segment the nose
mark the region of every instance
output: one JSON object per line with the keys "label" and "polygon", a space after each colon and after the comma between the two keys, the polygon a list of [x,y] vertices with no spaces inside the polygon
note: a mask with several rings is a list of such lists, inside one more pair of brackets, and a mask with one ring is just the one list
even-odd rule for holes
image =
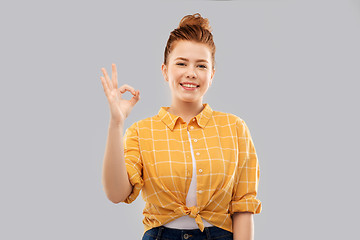
{"label": "nose", "polygon": [[195,69],[192,67],[188,67],[186,74],[186,77],[191,78],[196,78],[197,77]]}

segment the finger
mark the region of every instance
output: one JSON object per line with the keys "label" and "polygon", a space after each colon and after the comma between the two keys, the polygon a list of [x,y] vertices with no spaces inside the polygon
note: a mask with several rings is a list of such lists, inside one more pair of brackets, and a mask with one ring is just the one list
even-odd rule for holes
{"label": "finger", "polygon": [[109,77],[105,68],[103,68],[101,69],[104,75],[106,81],[110,89],[113,89],[113,86],[109,78]]}
{"label": "finger", "polygon": [[117,89],[118,87],[117,72],[116,65],[114,64],[112,64],[112,79],[114,88]]}
{"label": "finger", "polygon": [[101,82],[103,86],[104,90],[104,91],[106,94],[106,96],[109,90],[109,88],[105,80],[102,76],[100,76]]}
{"label": "finger", "polygon": [[140,94],[139,90],[137,90],[135,95],[130,99],[131,104],[134,105],[138,102],[140,98]]}
{"label": "finger", "polygon": [[119,89],[121,93],[123,93],[127,90],[133,94],[134,96],[136,93],[133,87],[130,86],[126,84],[125,84],[123,85],[119,88]]}
{"label": "finger", "polygon": [[123,94],[127,91],[131,92],[134,96],[136,93],[131,89],[127,87],[122,86],[124,87],[119,88],[119,91]]}

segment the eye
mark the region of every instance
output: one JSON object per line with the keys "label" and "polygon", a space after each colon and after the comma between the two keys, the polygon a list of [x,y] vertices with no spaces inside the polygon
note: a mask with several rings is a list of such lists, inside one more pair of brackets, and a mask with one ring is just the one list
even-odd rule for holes
{"label": "eye", "polygon": [[206,66],[204,65],[198,65],[202,67],[202,68],[206,68]]}
{"label": "eye", "polygon": [[182,63],[178,63],[175,65],[179,65],[182,66],[186,64]]}

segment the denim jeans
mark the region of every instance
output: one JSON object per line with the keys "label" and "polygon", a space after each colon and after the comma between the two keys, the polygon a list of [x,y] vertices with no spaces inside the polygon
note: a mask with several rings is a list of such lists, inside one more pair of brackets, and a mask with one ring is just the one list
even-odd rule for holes
{"label": "denim jeans", "polygon": [[206,227],[202,233],[200,229],[193,229],[189,230],[183,229],[176,229],[160,226],[151,229],[145,232],[143,236],[142,240],[233,240],[233,233],[215,226],[210,227]]}

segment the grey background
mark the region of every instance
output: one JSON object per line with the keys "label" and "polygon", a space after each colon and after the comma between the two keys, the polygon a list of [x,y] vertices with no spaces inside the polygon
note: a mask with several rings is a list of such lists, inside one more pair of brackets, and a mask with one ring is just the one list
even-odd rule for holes
{"label": "grey background", "polygon": [[141,239],[143,231],[142,214],[144,203],[140,195],[133,204],[113,204],[106,197],[101,184],[102,163],[106,141],[109,116],[108,104],[100,82],[101,66],[110,71],[112,63],[116,63],[119,71],[119,85],[126,83],[141,91],[141,98],[126,121],[126,128],[135,121],[157,114],[160,106],[170,106],[170,91],[161,74],[164,48],[169,35],[184,15],[199,12],[210,20],[216,46],[216,71],[213,84],[204,99],[215,110],[234,113],[244,119],[249,126],[259,158],[260,172],[259,198],[263,204],[263,211],[255,217],[255,239],[354,239],[358,232],[359,193],[355,184],[359,182],[358,167],[359,104],[360,2],[353,0],[249,1],[153,1],[149,2],[89,1],[2,1],[0,9],[1,39],[1,85],[0,89],[1,121],[0,127],[1,239]]}

